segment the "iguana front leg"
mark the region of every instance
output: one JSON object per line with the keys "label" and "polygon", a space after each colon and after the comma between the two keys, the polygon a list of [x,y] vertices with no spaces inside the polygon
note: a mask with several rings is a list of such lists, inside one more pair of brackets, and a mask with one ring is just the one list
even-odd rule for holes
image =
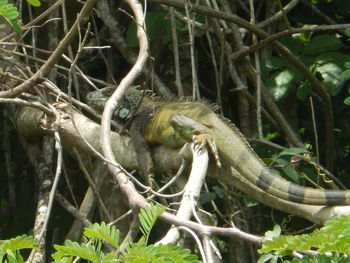
{"label": "iguana front leg", "polygon": [[210,132],[209,128],[206,126],[184,115],[178,114],[173,114],[170,119],[170,123],[174,130],[178,132],[185,140],[189,141],[193,141],[195,145],[201,148],[207,146],[209,150],[213,155],[216,161],[216,165],[220,168],[221,164],[219,157],[218,152],[213,135]]}
{"label": "iguana front leg", "polygon": [[153,188],[158,188],[158,187],[154,179],[154,167],[150,148],[143,135],[143,131],[146,124],[151,114],[149,110],[145,110],[134,117],[134,119],[130,126],[130,134],[133,145],[137,154],[138,161],[140,174],[146,181],[149,186]]}

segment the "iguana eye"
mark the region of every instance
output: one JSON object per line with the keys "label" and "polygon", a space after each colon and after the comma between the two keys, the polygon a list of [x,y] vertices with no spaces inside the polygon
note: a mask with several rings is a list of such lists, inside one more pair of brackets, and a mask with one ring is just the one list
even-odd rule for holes
{"label": "iguana eye", "polygon": [[123,119],[128,119],[130,111],[129,109],[122,107],[118,110],[118,118]]}

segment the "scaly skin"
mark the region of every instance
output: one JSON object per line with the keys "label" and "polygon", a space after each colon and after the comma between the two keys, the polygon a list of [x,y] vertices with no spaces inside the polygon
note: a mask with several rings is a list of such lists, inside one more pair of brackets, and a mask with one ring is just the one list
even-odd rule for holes
{"label": "scaly skin", "polygon": [[[192,113],[191,118],[196,121],[204,125],[209,129],[206,131],[212,135],[218,148],[220,157],[224,159],[253,184],[276,197],[298,203],[317,205],[346,205],[350,204],[350,191],[326,190],[303,187],[292,183],[273,173],[273,171],[267,168],[259,158],[253,153],[251,149],[238,133],[223,121],[213,112],[208,112],[208,108],[204,105],[195,104],[192,108]],[[171,124],[177,131],[187,137],[187,141],[191,139],[190,134],[194,132],[191,125],[187,125],[185,119],[183,122],[181,107],[178,108],[177,115],[172,117]],[[207,114],[198,118],[199,114],[192,114],[197,111],[202,112],[207,112]],[[167,111],[167,105],[163,105],[158,111]],[[156,114],[153,118],[158,118]]]}
{"label": "scaly skin", "polygon": [[255,185],[276,197],[298,203],[317,205],[350,205],[350,191],[330,190],[325,190],[299,186],[290,182],[275,174],[268,168],[264,164],[256,155],[238,130],[238,129],[226,123],[209,108],[204,103],[198,102],[166,102],[145,97],[138,111],[142,111],[143,107],[154,107],[154,114],[148,121],[144,132],[144,136],[148,144],[161,144],[173,148],[177,148],[182,146],[188,141],[197,141],[197,143],[204,143],[209,144],[209,147],[215,155],[215,149],[211,145],[215,143],[219,153],[220,158],[224,159],[248,180]]}

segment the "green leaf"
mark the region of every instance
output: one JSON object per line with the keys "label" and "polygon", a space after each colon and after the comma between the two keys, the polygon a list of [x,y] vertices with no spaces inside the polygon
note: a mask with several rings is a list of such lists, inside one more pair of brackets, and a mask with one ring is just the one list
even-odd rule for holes
{"label": "green leaf", "polygon": [[[350,249],[350,216],[343,216],[339,217],[336,217],[331,220],[326,222],[324,227],[309,234],[305,234],[296,236],[280,236],[273,239],[264,241],[262,248],[259,251],[259,253],[267,253],[274,252],[280,256],[287,255],[292,251],[307,251],[312,248],[314,249],[318,249],[318,253],[322,254],[326,252],[334,252],[348,254]],[[337,261],[328,261],[331,262],[339,262]]]}
{"label": "green leaf", "polygon": [[99,239],[105,241],[109,243],[116,248],[120,247],[119,246],[118,241],[119,243],[119,237],[120,231],[113,226],[110,226],[104,222],[101,222],[101,224],[96,223],[84,229],[84,234],[86,237]]}
{"label": "green leaf", "polygon": [[272,96],[278,101],[284,98],[289,92],[292,86],[292,82],[295,81],[295,76],[293,71],[289,69],[287,69],[280,72],[276,72],[271,75],[266,81],[268,89]]}
{"label": "green leaf", "polygon": [[270,263],[277,263],[279,258],[277,255],[275,255],[271,258]]}
{"label": "green leaf", "polygon": [[271,71],[282,68],[286,66],[286,62],[280,58],[278,57],[272,56],[264,60],[263,61],[262,66],[262,70],[265,74]]}
{"label": "green leaf", "polygon": [[344,101],[345,106],[346,105],[350,105],[350,97],[347,97]]}
{"label": "green leaf", "polygon": [[340,78],[344,81],[348,80],[349,78],[350,80],[350,69],[346,69],[348,70],[343,71],[340,76]]}
{"label": "green leaf", "polygon": [[331,220],[327,221],[321,229],[321,231],[326,233],[329,232],[336,234],[343,234],[344,228],[349,228],[349,223],[350,217],[348,216],[337,216],[339,217],[335,217]]}
{"label": "green leaf", "polygon": [[288,48],[294,55],[300,54],[302,50],[303,45],[302,41],[298,38],[294,37],[289,37],[282,39],[281,42],[284,46]]}
{"label": "green leaf", "polygon": [[114,252],[110,252],[101,259],[101,263],[112,263],[119,262],[118,259],[118,255]]}
{"label": "green leaf", "polygon": [[288,176],[288,178],[294,182],[298,182],[299,178],[299,174],[293,169],[288,161],[284,159],[278,158],[274,161],[279,165],[280,165],[284,166],[280,169]]}
{"label": "green leaf", "polygon": [[8,21],[11,26],[15,31],[15,32],[20,33],[22,30],[20,24],[16,21],[18,20],[8,20]]}
{"label": "green leaf", "polygon": [[7,250],[7,259],[9,263],[21,263],[24,261],[22,260],[23,261],[18,260],[18,259],[14,252],[10,250]]}
{"label": "green leaf", "polygon": [[332,96],[336,96],[339,93],[345,82],[345,81],[341,76],[342,72],[343,72],[342,68],[335,64],[333,64],[329,63],[324,65],[317,68],[317,72],[321,73],[321,75],[323,79],[322,83],[326,89]]}
{"label": "green leaf", "polygon": [[305,100],[309,93],[311,89],[311,87],[310,82],[306,81],[302,84],[302,85],[298,87],[297,92],[297,98],[303,101]]}
{"label": "green leaf", "polygon": [[81,257],[81,258],[95,262],[100,262],[100,258],[102,257],[102,252],[95,250],[95,248],[91,245],[83,244],[81,245],[75,242],[69,241],[71,240],[66,240],[63,246],[57,245],[53,245],[56,250],[56,252],[51,256],[55,259],[59,259],[62,258],[66,256],[70,256]]}
{"label": "green leaf", "polygon": [[149,235],[153,226],[157,219],[166,209],[166,207],[155,204],[157,205],[155,205],[151,203],[149,206],[140,209],[139,217],[140,225],[141,223],[140,229],[144,237],[148,240]]}
{"label": "green leaf", "polygon": [[315,55],[338,50],[342,47],[342,42],[338,39],[337,35],[333,34],[332,35],[324,34],[326,35],[321,35],[313,36],[307,44],[304,49],[303,52],[304,55]]}
{"label": "green leaf", "polygon": [[21,27],[20,26],[16,20],[17,20],[19,16],[19,12],[18,12],[16,7],[15,7],[11,4],[9,4],[7,0],[0,0],[0,16],[3,16],[17,33],[21,31]]}
{"label": "green leaf", "polygon": [[316,57],[315,61],[311,67],[312,72],[320,74],[322,79],[322,83],[329,93],[333,96],[337,95],[343,86],[346,79],[342,78],[342,74],[345,69],[344,64],[350,61],[350,56],[341,53],[335,52],[329,53],[324,53]]}
{"label": "green leaf", "polygon": [[7,0],[0,0],[0,15],[4,16],[7,20],[14,20],[18,18],[19,17],[19,13],[16,8],[11,4],[9,4]]}
{"label": "green leaf", "polygon": [[[166,19],[167,14],[163,12],[147,12],[145,22],[146,20],[146,28],[148,37],[150,41],[161,41],[166,44],[172,41],[172,33],[171,24],[169,20],[170,19]],[[139,45],[136,33],[137,32],[135,23],[131,22],[127,30],[126,42],[129,47],[136,47]]]}
{"label": "green leaf", "polygon": [[0,262],[4,262],[3,259],[5,257],[5,253],[4,253],[0,251]]}
{"label": "green leaf", "polygon": [[220,198],[224,198],[227,194],[227,193],[226,189],[223,188],[219,186],[213,186],[213,190],[214,190],[216,195]]}
{"label": "green leaf", "polygon": [[350,27],[349,27],[347,28],[346,28],[344,32],[346,34],[344,35],[350,36]]}
{"label": "green leaf", "polygon": [[63,257],[59,259],[54,259],[54,263],[71,263],[73,259],[73,257],[69,256],[71,257]]}
{"label": "green leaf", "polygon": [[274,227],[272,231],[269,231],[265,232],[265,237],[268,239],[270,239],[280,236],[281,232],[281,228],[280,226],[276,224],[275,226],[274,224]]}
{"label": "green leaf", "polygon": [[7,250],[11,250],[30,249],[38,249],[35,245],[35,241],[32,236],[22,235],[8,240],[4,240],[1,242],[0,249],[2,253],[6,253]]}
{"label": "green leaf", "polygon": [[314,63],[315,57],[314,55],[302,55],[301,54],[300,59],[307,67],[309,67]]}
{"label": "green leaf", "polygon": [[193,255],[189,249],[185,249],[181,247],[169,244],[170,245],[165,245],[153,246],[155,245],[146,246],[145,243],[139,244],[141,243],[138,243],[124,251],[120,259],[126,262],[136,262],[142,263],[146,262],[159,263],[167,262],[178,263],[199,263],[203,261],[198,260],[196,255]]}
{"label": "green leaf", "polygon": [[246,206],[249,207],[257,206],[259,204],[255,199],[247,197],[246,197],[243,199]]}
{"label": "green leaf", "polygon": [[201,193],[199,200],[200,204],[204,204],[215,200],[216,196],[216,194],[211,192],[204,192],[206,193]]}
{"label": "green leaf", "polygon": [[275,139],[279,137],[279,133],[277,132],[273,132],[275,133],[266,133],[265,136],[266,141],[267,140],[271,140]]}
{"label": "green leaf", "polygon": [[37,7],[41,6],[41,2],[38,0],[27,0],[28,3],[35,7]]}
{"label": "green leaf", "polygon": [[274,255],[270,253],[265,253],[267,254],[262,254],[259,258],[257,262],[258,263],[263,263],[269,261],[273,256],[274,258]]}
{"label": "green leaf", "polygon": [[301,154],[306,153],[309,151],[303,148],[288,148],[283,150],[277,155],[277,158],[283,156],[288,156]]}

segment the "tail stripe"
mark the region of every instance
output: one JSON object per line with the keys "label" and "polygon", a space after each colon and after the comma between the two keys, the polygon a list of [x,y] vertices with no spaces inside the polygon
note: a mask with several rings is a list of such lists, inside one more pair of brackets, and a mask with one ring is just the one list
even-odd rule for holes
{"label": "tail stripe", "polygon": [[304,203],[304,198],[306,190],[306,188],[300,186],[292,183],[288,182],[289,186],[288,187],[288,200],[299,203]]}
{"label": "tail stripe", "polygon": [[345,191],[329,190],[325,190],[325,196],[327,204],[328,205],[340,205],[345,204],[346,200]]}
{"label": "tail stripe", "polygon": [[260,174],[258,177],[256,181],[256,185],[260,188],[265,191],[270,187],[272,183],[276,178],[271,172],[269,169],[265,168],[262,168]]}

